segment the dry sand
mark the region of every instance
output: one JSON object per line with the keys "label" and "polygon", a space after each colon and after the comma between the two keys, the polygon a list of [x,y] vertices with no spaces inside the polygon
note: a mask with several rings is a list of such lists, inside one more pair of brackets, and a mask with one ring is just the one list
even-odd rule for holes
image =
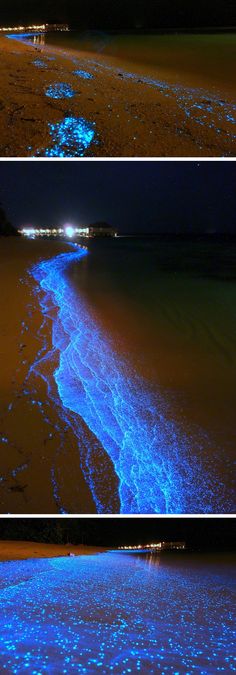
{"label": "dry sand", "polygon": [[[182,84],[180,90],[175,82],[166,82],[163,87],[146,80],[147,72],[142,72],[130,63],[84,52],[67,52],[57,47],[33,46],[3,36],[0,40],[1,63],[0,88],[0,156],[45,156],[47,148],[54,152],[57,141],[51,137],[49,124],[61,124],[66,117],[82,118],[94,126],[95,135],[90,145],[81,153],[70,138],[68,149],[58,147],[55,154],[98,156],[214,156],[235,156],[236,144],[233,119],[234,113],[231,93],[213,90],[209,81],[209,88],[190,88]],[[76,94],[73,98],[59,99],[48,98],[45,94],[47,87],[58,82],[64,82],[71,85]],[[74,74],[74,69],[82,69],[93,75],[93,79],[84,79]],[[34,60],[42,60],[42,68],[35,65]],[[149,77],[154,78],[151,71]]]}
{"label": "dry sand", "polygon": [[93,555],[93,554],[105,552],[106,548],[101,548],[90,546],[66,544],[67,545],[57,544],[51,544],[27,541],[0,541],[0,561],[21,560],[31,558],[49,558],[67,556],[71,553],[76,556],[81,555]]}
{"label": "dry sand", "polygon": [[2,237],[0,241],[0,313],[1,317],[0,340],[1,383],[0,388],[0,442],[1,452],[0,513],[58,513],[62,502],[68,505],[68,513],[95,513],[96,509],[80,468],[80,459],[76,440],[70,429],[59,418],[55,407],[48,401],[46,385],[41,378],[32,376],[29,385],[25,380],[45,337],[50,349],[51,339],[51,325],[50,321],[45,325],[42,338],[40,328],[43,320],[35,293],[36,284],[27,271],[33,263],[69,249],[68,246],[62,242]]}

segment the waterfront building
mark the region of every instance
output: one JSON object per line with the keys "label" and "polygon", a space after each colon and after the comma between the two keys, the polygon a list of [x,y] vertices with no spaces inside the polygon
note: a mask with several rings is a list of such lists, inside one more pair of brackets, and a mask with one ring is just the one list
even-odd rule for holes
{"label": "waterfront building", "polygon": [[86,237],[84,238],[93,237],[113,237],[117,236],[117,232],[109,225],[105,223],[97,223],[87,226],[79,226],[79,227],[67,224],[63,227],[57,227],[41,228],[29,226],[23,227],[17,231],[22,235],[32,238],[41,237],[64,237],[69,238]]}
{"label": "waterfront building", "polygon": [[160,542],[143,545],[142,544],[136,545],[122,546],[118,548],[121,550],[154,550],[158,551],[171,550],[184,550],[186,547],[186,543],[183,541],[173,541],[167,542],[169,541],[165,542]]}

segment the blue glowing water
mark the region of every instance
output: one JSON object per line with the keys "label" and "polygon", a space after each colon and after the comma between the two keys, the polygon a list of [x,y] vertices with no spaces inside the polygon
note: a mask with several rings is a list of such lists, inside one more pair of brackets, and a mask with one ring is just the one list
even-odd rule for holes
{"label": "blue glowing water", "polygon": [[72,87],[68,84],[63,82],[58,82],[53,84],[48,87],[47,88],[45,92],[46,96],[50,98],[56,99],[73,98],[75,94],[75,92]]}
{"label": "blue glowing water", "polygon": [[[29,41],[32,41],[32,37],[41,35],[42,34],[38,32],[34,32],[33,35],[31,31],[30,33],[24,32],[26,33],[20,32],[22,33],[18,33],[14,34],[15,33],[8,34],[5,36],[9,39],[17,39],[20,41],[24,41],[24,38],[30,38],[28,39],[27,39],[26,43],[27,45]],[[34,44],[33,41],[32,44]]]}
{"label": "blue glowing water", "polygon": [[95,124],[87,121],[86,119],[72,116],[65,117],[61,122],[53,124],[49,123],[49,130],[52,141],[52,145],[45,149],[45,155],[48,157],[66,157],[83,156],[95,137]]}
{"label": "blue glowing water", "polygon": [[80,70],[79,69],[74,71],[73,70],[73,74],[80,77],[84,79],[93,79],[94,76],[90,73],[88,71]]}
{"label": "blue glowing water", "polygon": [[[85,302],[72,285],[66,273],[72,262],[80,261],[88,252],[75,246],[75,250],[41,262],[32,268],[31,272],[43,291],[40,301],[43,314],[52,318],[54,306],[58,308],[57,316],[53,318],[52,342],[59,355],[59,365],[54,374],[60,401],[62,418],[68,412],[73,414],[73,429],[78,439],[78,444],[81,454],[81,466],[94,498],[98,512],[104,512],[106,508],[105,495],[98,498],[98,483],[106,485],[106,478],[96,457],[96,438],[112,461],[119,483],[120,509],[122,513],[177,513],[214,512],[230,510],[227,502],[220,493],[219,481],[214,475],[214,457],[211,457],[210,476],[201,462],[201,448],[208,445],[208,438],[202,431],[186,434],[172,419],[167,401],[160,392],[154,394],[140,376],[136,374],[125,359],[118,354],[110,340],[94,319]],[[90,440],[81,429],[81,418],[92,433]],[[40,356],[33,367],[40,373]],[[81,434],[84,440],[84,449],[80,448]],[[49,395],[54,396],[49,382]]]}
{"label": "blue glowing water", "polygon": [[0,623],[0,672],[40,674],[45,673],[105,673],[112,672],[122,675],[129,673],[154,673],[178,675],[201,675],[236,672],[236,658],[234,624],[234,577],[232,568],[199,563],[195,566],[167,565],[161,560],[159,564],[138,557],[110,553],[93,556],[39,560],[17,561],[0,564],[0,602],[1,606]]}

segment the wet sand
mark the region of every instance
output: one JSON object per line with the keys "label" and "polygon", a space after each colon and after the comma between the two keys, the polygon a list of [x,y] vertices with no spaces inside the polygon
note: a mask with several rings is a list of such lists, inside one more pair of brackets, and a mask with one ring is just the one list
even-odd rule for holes
{"label": "wet sand", "polygon": [[[164,156],[234,156],[236,147],[234,127],[235,109],[231,92],[213,88],[210,78],[208,88],[205,79],[201,88],[195,86],[194,76],[192,87],[183,82],[177,83],[166,70],[160,69],[159,76],[146,65],[142,69],[139,65],[99,54],[64,50],[60,48],[40,45],[30,45],[5,37],[0,39],[0,47],[2,67],[0,81],[0,153],[2,157],[11,156],[33,157],[42,156],[99,156]],[[51,98],[46,95],[47,88],[59,83],[70,85],[74,95],[70,98]],[[83,75],[74,73],[77,69],[91,76],[88,80]]]}
{"label": "wet sand", "polygon": [[1,647],[0,666],[2,672],[72,673],[77,672],[106,674],[112,671],[117,675],[130,673],[202,673],[233,672],[235,667],[234,612],[235,578],[232,566],[210,564],[204,560],[188,567],[182,567],[181,562],[170,566],[162,562],[158,565],[157,556],[147,557],[142,560],[134,555],[111,554],[72,558],[67,557],[48,560],[33,560],[4,563],[0,566],[1,584],[0,600],[1,610]]}
{"label": "wet sand", "polygon": [[[58,417],[56,408],[48,400],[46,384],[42,378],[32,374],[28,384],[27,379],[29,370],[45,340],[50,350],[51,340],[51,321],[46,322],[42,330],[42,317],[35,292],[36,285],[27,272],[33,263],[69,249],[63,242],[29,241],[18,238],[1,238],[0,249],[0,273],[1,291],[0,302],[1,320],[0,343],[1,365],[0,414],[1,473],[0,494],[0,512],[5,513],[59,513],[61,508],[61,502],[69,504],[68,511],[72,513],[95,513],[96,509],[80,468],[80,461],[76,439],[68,426]],[[56,357],[51,356],[52,369],[56,364]],[[71,480],[71,465],[77,480]],[[68,447],[70,453],[68,462]]]}
{"label": "wet sand", "polygon": [[49,544],[40,542],[20,541],[15,541],[0,541],[0,561],[20,560],[38,558],[52,558],[56,557],[67,556],[71,553],[75,556],[86,555],[92,555],[98,553],[104,552],[106,549],[90,546],[66,544]]}
{"label": "wet sand", "polygon": [[133,64],[133,68],[144,72],[144,68],[161,73],[161,78],[165,80],[201,88],[221,89],[226,95],[231,92],[234,98],[236,93],[235,80],[236,32],[186,34],[182,33],[172,34],[125,32],[102,33],[94,31],[82,32],[72,30],[68,32],[49,32],[37,36],[33,39],[40,45],[58,46],[62,48],[88,52],[114,59],[114,66],[117,59]]}

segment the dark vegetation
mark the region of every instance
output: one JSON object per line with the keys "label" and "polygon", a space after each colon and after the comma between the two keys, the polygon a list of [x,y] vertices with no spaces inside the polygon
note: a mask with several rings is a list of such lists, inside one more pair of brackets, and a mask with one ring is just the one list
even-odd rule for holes
{"label": "dark vegetation", "polygon": [[15,227],[9,222],[6,214],[4,209],[3,208],[0,203],[0,236],[18,236],[19,234]]}
{"label": "dark vegetation", "polygon": [[39,518],[16,518],[12,519],[4,518],[0,519],[0,540],[24,540],[59,544],[63,543],[80,544],[109,547],[122,545],[145,544],[155,541],[185,541],[189,550],[198,551],[234,551],[236,547],[235,540],[236,519],[220,518],[183,518],[179,519],[173,518],[169,519],[131,518],[43,518]]}
{"label": "dark vegetation", "polygon": [[1,8],[1,23],[10,22],[24,24],[28,22],[68,22],[70,26],[80,29],[98,29],[102,30],[117,29],[142,29],[151,30],[180,29],[194,30],[209,27],[231,27],[236,25],[235,6],[235,0],[200,0],[194,3],[187,0],[111,0],[87,0],[86,4],[78,0],[30,0],[12,0]]}

